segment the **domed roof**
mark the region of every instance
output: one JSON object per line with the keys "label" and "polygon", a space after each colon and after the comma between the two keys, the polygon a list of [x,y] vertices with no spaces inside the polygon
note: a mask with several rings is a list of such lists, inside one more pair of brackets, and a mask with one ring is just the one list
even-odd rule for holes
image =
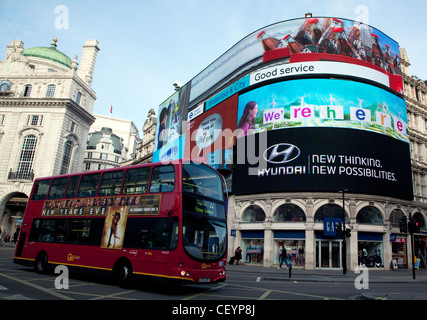
{"label": "domed roof", "polygon": [[[112,134],[112,129],[107,127],[102,127],[100,131],[96,131],[91,133],[87,143],[87,149],[96,149],[97,144],[101,142],[101,140],[103,140],[112,144],[114,149],[113,152],[120,155],[122,151],[122,147],[121,138],[113,133]],[[107,140],[104,140],[107,135]]]}
{"label": "domed roof", "polygon": [[71,62],[72,60],[66,55],[60,51],[56,50],[57,45],[56,44],[57,40],[56,37],[50,47],[35,47],[29,48],[24,50],[23,55],[27,57],[36,57],[45,59],[53,61],[61,64],[69,68],[71,68]]}

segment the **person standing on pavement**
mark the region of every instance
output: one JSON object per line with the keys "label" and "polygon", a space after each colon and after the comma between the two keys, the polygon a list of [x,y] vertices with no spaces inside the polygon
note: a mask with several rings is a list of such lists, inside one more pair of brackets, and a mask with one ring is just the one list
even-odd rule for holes
{"label": "person standing on pavement", "polygon": [[242,251],[240,247],[238,247],[237,249],[236,247],[235,254],[236,265],[238,265],[240,259],[241,261],[242,257]]}
{"label": "person standing on pavement", "polygon": [[280,257],[280,263],[278,269],[281,269],[282,265],[285,261],[287,257],[287,252],[284,246],[283,245],[279,259]]}

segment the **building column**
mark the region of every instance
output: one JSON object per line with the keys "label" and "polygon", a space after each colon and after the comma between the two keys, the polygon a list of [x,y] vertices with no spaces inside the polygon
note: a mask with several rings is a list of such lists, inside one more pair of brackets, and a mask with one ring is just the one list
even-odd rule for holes
{"label": "building column", "polygon": [[265,229],[264,234],[264,243],[263,262],[263,266],[266,267],[271,267],[273,263],[273,240],[274,242],[273,235],[273,231],[270,229]]}

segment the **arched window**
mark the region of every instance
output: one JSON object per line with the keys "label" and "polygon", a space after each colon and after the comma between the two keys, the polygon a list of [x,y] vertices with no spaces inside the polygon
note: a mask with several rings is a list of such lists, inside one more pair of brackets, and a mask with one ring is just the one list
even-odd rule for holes
{"label": "arched window", "polygon": [[71,161],[71,157],[73,145],[74,144],[70,141],[66,141],[64,145],[64,152],[62,161],[61,166],[60,173],[58,174],[67,174],[69,169],[69,166]]}
{"label": "arched window", "polygon": [[[342,220],[343,212],[342,207],[338,205],[334,204],[326,204],[319,208],[316,212],[314,217],[314,221],[317,222],[323,222],[324,217],[329,218],[341,218]],[[345,223],[347,224],[349,223],[349,219],[347,213],[345,213]]]}
{"label": "arched window", "polygon": [[296,205],[292,204],[285,204],[280,206],[274,211],[272,219],[273,222],[299,222],[306,221],[306,218],[304,213],[302,209]]}
{"label": "arched window", "polygon": [[399,226],[400,219],[404,217],[404,213],[399,209],[394,209],[391,214],[390,217],[390,221],[392,226]]}
{"label": "arched window", "polygon": [[24,139],[19,160],[17,174],[17,179],[29,179],[32,171],[32,166],[34,158],[36,148],[37,144],[37,137],[34,135],[27,135]]}
{"label": "arched window", "polygon": [[372,206],[367,206],[363,208],[362,208],[357,215],[357,223],[362,224],[363,224],[384,225],[384,221],[380,211],[376,207]]}
{"label": "arched window", "polygon": [[263,210],[259,206],[255,205],[251,205],[245,209],[242,215],[242,222],[263,222],[265,219],[265,214]]}

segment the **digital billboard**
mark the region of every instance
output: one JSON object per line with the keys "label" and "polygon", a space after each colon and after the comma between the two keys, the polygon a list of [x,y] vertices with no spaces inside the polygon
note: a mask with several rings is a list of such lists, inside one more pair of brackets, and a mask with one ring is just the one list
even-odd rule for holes
{"label": "digital billboard", "polygon": [[[298,127],[323,127],[350,128],[380,133],[408,142],[406,105],[404,100],[393,94],[378,87],[354,81],[335,79],[297,79],[270,84],[250,91],[239,96],[237,126],[250,122],[250,133],[256,133],[267,130],[274,130]],[[256,105],[256,109],[247,120],[242,118],[249,117],[246,109],[251,107],[251,103]]]}
{"label": "digital billboard", "polygon": [[[275,130],[261,133],[267,135],[266,143],[260,143],[261,139],[251,139],[251,146],[248,137],[243,137],[236,145],[234,162],[233,191],[235,195],[259,193],[280,192],[338,192],[344,190],[351,193],[372,194],[398,198],[408,200],[413,198],[409,144],[389,136],[371,132],[344,128],[340,129],[325,127],[306,127],[283,130]],[[237,156],[244,140],[246,140],[245,152],[253,154],[257,161],[238,161]]]}
{"label": "digital billboard", "polygon": [[[262,63],[287,56],[291,57],[290,62],[303,61],[336,60],[370,67],[392,75],[400,76],[400,66],[399,47],[398,43],[377,29],[357,21],[326,17],[313,17],[283,21],[258,30],[245,37],[192,79],[190,99],[191,102],[225,78],[243,66],[249,66],[254,67]],[[401,86],[396,89],[401,92]],[[299,57],[293,60],[293,56]]]}
{"label": "digital billboard", "polygon": [[229,98],[210,110],[205,112],[201,115],[187,123],[184,158],[202,161],[218,169],[223,168],[228,164],[232,162],[232,150],[235,139],[234,133],[236,126],[235,120],[237,116],[238,95],[234,95]]}
{"label": "digital billboard", "polygon": [[411,200],[413,198],[406,103],[401,97],[403,90],[398,43],[373,27],[351,20],[322,17],[290,20],[270,25],[247,36],[216,60],[160,106],[159,121],[153,162],[184,158],[200,160],[218,169],[229,169],[233,175],[232,192],[238,195],[268,192],[336,192],[347,189],[352,193],[373,194]]}

